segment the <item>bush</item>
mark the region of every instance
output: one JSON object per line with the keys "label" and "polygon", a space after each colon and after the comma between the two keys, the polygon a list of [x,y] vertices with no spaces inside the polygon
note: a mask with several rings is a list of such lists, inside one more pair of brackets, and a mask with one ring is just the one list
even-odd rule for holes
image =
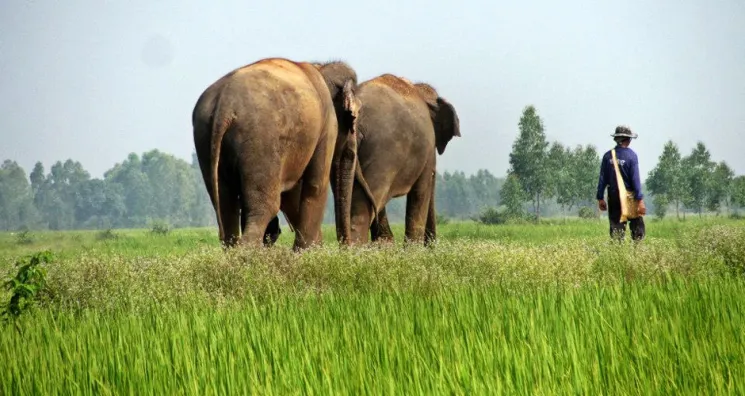
{"label": "bush", "polygon": [[151,228],[151,232],[158,235],[166,235],[170,233],[171,229],[170,225],[164,221],[156,221],[152,223]]}
{"label": "bush", "polygon": [[27,229],[20,231],[16,236],[16,238],[17,244],[22,245],[26,245],[31,244],[35,241],[34,240],[28,229]]}
{"label": "bush", "polygon": [[112,229],[110,228],[105,230],[98,233],[97,238],[99,240],[113,240],[118,238],[119,236],[118,234],[114,233]]}
{"label": "bush", "polygon": [[475,220],[483,224],[491,225],[513,223],[520,223],[533,222],[537,221],[537,217],[535,214],[521,213],[511,213],[507,210],[500,211],[492,207],[488,207],[473,220]]}
{"label": "bush", "polygon": [[46,288],[46,270],[41,264],[50,263],[53,257],[51,251],[44,251],[25,257],[17,261],[15,265],[18,269],[17,274],[4,282],[4,287],[11,295],[9,302],[5,306],[2,315],[5,320],[16,318],[33,306],[40,295]]}
{"label": "bush", "polygon": [[598,218],[598,214],[596,210],[594,208],[588,207],[584,206],[586,207],[580,207],[578,211],[578,216],[583,219],[594,219]]}
{"label": "bush", "polygon": [[505,216],[502,215],[497,209],[489,207],[482,212],[478,217],[478,221],[484,224],[503,224],[506,220]]}

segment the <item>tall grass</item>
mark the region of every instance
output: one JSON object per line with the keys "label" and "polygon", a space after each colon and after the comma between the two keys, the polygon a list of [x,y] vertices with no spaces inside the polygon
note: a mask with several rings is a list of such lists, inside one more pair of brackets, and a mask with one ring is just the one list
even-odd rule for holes
{"label": "tall grass", "polygon": [[[289,249],[293,235],[287,231],[273,249],[221,251],[212,230],[176,230],[164,236],[134,229],[114,232],[37,233],[21,244],[8,235],[0,235],[0,247],[13,247],[0,253],[0,276],[7,278],[16,270],[11,263],[22,254],[51,247],[56,259],[45,265],[48,282],[38,306],[0,334],[0,394],[94,393],[99,394],[245,394],[393,394],[577,394],[744,393],[745,345],[741,329],[745,323],[745,222],[649,222],[649,238],[639,245],[610,243],[605,222],[573,221],[519,226],[484,226],[454,223],[439,228],[440,241],[432,248],[396,245],[341,250],[332,243],[297,255]],[[333,242],[333,230],[326,229],[326,242]],[[402,236],[401,226],[394,226],[394,234]],[[8,301],[8,292],[1,292],[0,299]]]}
{"label": "tall grass", "polygon": [[105,315],[93,310],[78,315],[45,313],[26,319],[24,334],[8,333],[0,337],[2,394],[51,394],[55,393],[116,394],[474,394],[621,394],[743,394],[745,344],[742,328],[745,323],[745,295],[742,280],[685,282],[674,279],[660,284],[619,284],[601,287],[590,286],[567,290],[545,287],[519,293],[496,286],[478,290],[460,289],[427,296],[406,293],[332,294],[310,298],[279,297],[261,304],[250,301],[215,309],[199,306],[176,310],[152,308],[150,312]]}

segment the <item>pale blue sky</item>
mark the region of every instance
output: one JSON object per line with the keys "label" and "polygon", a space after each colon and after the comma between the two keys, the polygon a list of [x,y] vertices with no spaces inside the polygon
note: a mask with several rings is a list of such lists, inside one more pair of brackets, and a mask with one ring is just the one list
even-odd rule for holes
{"label": "pale blue sky", "polygon": [[79,0],[62,2],[7,0],[0,7],[0,159],[15,159],[29,172],[38,159],[49,169],[54,160],[77,159],[96,177],[131,153],[157,148],[189,161],[193,147],[190,114],[199,95],[209,84],[235,67],[274,55],[300,60],[344,59],[355,68],[361,81],[387,72],[430,83],[455,105],[461,119],[462,137],[454,139],[439,161],[439,170],[462,170],[469,174],[483,167],[502,177],[505,172],[522,108],[533,103],[544,121],[548,138],[570,145],[592,143],[603,151],[613,145],[609,135],[618,123],[629,124],[641,137],[632,144],[639,156],[645,178],[667,139],[674,139],[686,155],[699,139],[703,140],[716,160],[725,160],[740,174],[745,173],[745,34],[745,1],[737,0],[524,1],[520,2],[474,1],[452,2],[375,0],[366,2],[142,0],[119,1]]}

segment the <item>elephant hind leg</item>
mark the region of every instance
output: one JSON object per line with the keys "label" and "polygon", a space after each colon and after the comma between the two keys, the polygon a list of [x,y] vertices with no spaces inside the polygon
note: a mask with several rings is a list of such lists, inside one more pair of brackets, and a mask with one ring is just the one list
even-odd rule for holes
{"label": "elephant hind leg", "polygon": [[224,236],[222,241],[226,247],[233,247],[238,241],[240,237],[240,222],[241,218],[240,207],[240,202],[237,194],[234,188],[221,181],[218,187],[220,190],[220,214],[223,225]]}
{"label": "elephant hind leg", "polygon": [[[280,195],[278,178],[270,174],[274,172],[259,172],[250,168],[244,168],[242,176],[242,222],[243,234],[241,240],[243,244],[258,247],[266,244],[264,237],[273,231],[278,235],[279,221],[277,214],[280,209]],[[276,230],[272,227],[276,220]]]}
{"label": "elephant hind leg", "polygon": [[286,212],[291,220],[296,217],[295,241],[293,249],[297,251],[321,244],[323,239],[321,227],[324,215],[330,180],[331,156],[333,152],[333,142],[321,142],[311,158],[303,174],[301,183],[297,186],[298,190],[287,195],[294,202],[298,202],[297,206],[291,206],[298,211],[290,210]]}
{"label": "elephant hind leg", "polygon": [[241,238],[241,243],[251,246],[257,247],[266,244],[264,238],[268,232],[272,229],[270,222],[276,221],[278,230],[278,221],[277,214],[279,211],[279,194],[273,199],[259,191],[252,189],[248,190],[244,188],[243,205],[243,234]]}
{"label": "elephant hind leg", "polygon": [[370,233],[372,242],[378,242],[385,243],[389,244],[394,242],[394,238],[388,221],[385,207],[383,207],[377,215],[373,221],[370,227]]}
{"label": "elephant hind leg", "polygon": [[265,231],[263,239],[264,246],[270,247],[274,245],[279,237],[281,233],[281,229],[279,223],[279,218],[275,215],[270,221]]}

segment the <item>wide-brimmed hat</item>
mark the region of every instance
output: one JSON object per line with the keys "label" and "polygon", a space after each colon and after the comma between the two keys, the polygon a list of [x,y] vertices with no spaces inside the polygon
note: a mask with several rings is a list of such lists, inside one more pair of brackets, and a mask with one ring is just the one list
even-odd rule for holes
{"label": "wide-brimmed hat", "polygon": [[638,137],[638,134],[635,133],[631,131],[629,127],[622,125],[618,125],[615,130],[615,133],[610,136],[615,137],[626,137],[634,139]]}

